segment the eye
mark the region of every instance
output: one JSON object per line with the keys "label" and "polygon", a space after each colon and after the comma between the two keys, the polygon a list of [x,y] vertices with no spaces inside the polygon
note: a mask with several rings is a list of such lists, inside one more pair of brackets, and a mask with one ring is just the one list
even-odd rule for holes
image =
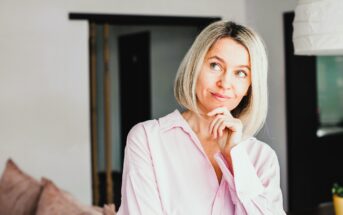
{"label": "eye", "polygon": [[221,70],[221,66],[219,64],[212,62],[211,64],[210,62],[210,67],[212,70],[220,72]]}
{"label": "eye", "polygon": [[238,70],[236,73],[237,76],[241,78],[243,78],[247,77],[247,73],[243,70]]}

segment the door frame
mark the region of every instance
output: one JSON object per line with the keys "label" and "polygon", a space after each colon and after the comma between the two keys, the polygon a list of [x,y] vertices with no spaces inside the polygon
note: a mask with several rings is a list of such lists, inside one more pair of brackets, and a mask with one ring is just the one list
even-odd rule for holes
{"label": "door frame", "polygon": [[[70,20],[81,20],[88,21],[90,29],[92,25],[97,24],[123,25],[127,26],[131,25],[140,26],[138,25],[175,26],[186,26],[197,27],[199,32],[208,25],[213,22],[218,21],[222,19],[221,17],[206,17],[184,16],[164,16],[150,15],[116,14],[94,13],[88,13],[70,12],[68,16]],[[93,186],[92,195],[93,200],[93,204],[99,204],[99,179],[96,172],[97,159],[96,150],[97,145],[96,141],[94,137],[98,134],[95,126],[97,119],[96,115],[94,114],[93,97],[96,92],[92,83],[94,83],[93,76],[94,78],[94,68],[92,68],[92,64],[93,60],[91,54],[92,41],[89,41],[89,66],[90,92],[89,90],[90,103],[89,110],[90,118],[91,154],[92,165],[91,169],[92,173],[92,177],[91,181]],[[90,30],[90,35],[92,33]]]}
{"label": "door frame", "polygon": [[94,22],[98,24],[103,23],[107,23],[113,25],[158,25],[171,26],[175,25],[180,26],[188,26],[199,27],[200,30],[208,25],[213,22],[221,20],[223,18],[214,16],[212,17],[207,17],[185,16],[171,16],[137,15],[111,14],[91,13],[82,13],[72,12],[68,14],[70,20],[87,20],[91,23]]}

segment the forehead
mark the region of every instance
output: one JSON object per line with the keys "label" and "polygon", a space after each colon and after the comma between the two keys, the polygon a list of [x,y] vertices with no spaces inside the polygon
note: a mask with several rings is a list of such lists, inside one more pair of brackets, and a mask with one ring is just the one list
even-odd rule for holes
{"label": "forehead", "polygon": [[208,51],[206,55],[206,59],[208,59],[214,57],[218,57],[222,59],[227,63],[233,65],[231,66],[239,65],[243,65],[250,66],[250,58],[248,50],[242,45],[231,38],[230,37],[226,37],[220,39],[216,41]]}

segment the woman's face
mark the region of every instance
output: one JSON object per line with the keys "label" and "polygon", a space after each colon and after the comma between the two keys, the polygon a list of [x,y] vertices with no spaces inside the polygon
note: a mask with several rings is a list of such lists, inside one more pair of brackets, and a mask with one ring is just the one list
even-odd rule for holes
{"label": "woman's face", "polygon": [[238,106],[243,97],[247,94],[251,81],[250,61],[249,54],[245,47],[228,37],[219,39],[211,48],[206,55],[197,81],[196,90],[197,101],[199,109],[204,113],[210,112],[212,110],[219,107],[226,107],[231,111]]}

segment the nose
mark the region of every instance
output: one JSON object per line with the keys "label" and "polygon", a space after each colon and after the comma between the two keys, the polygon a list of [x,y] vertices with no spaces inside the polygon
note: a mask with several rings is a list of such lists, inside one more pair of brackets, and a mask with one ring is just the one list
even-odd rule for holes
{"label": "nose", "polygon": [[232,72],[228,71],[224,73],[223,73],[220,78],[218,82],[218,85],[223,88],[226,89],[230,89],[232,86],[232,80],[233,82],[232,78],[231,73]]}

